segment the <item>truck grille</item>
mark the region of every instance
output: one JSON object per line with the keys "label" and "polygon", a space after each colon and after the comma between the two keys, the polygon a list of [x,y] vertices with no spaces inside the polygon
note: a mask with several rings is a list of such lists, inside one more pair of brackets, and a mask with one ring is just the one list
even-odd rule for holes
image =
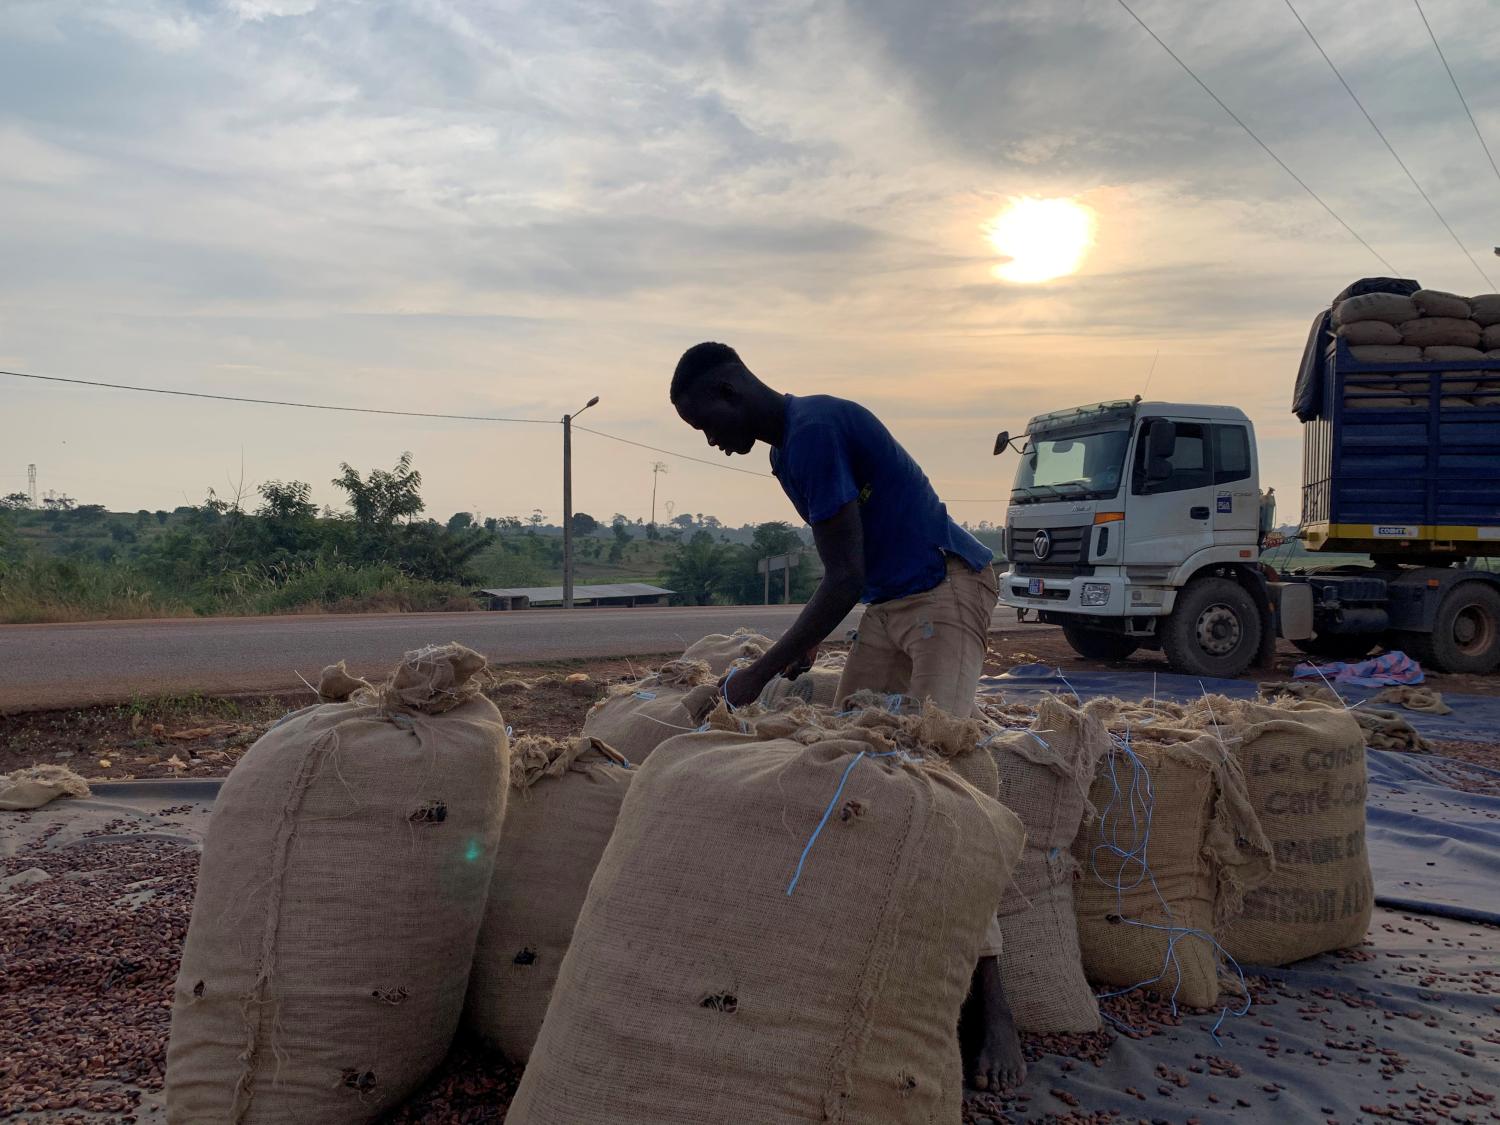
{"label": "truck grille", "polygon": [[1092,568],[1079,566],[1083,562],[1091,526],[1076,526],[1045,529],[1051,540],[1051,550],[1044,560],[1036,556],[1035,542],[1039,529],[1013,528],[1009,536],[1010,557],[1016,573],[1037,575],[1092,572]]}

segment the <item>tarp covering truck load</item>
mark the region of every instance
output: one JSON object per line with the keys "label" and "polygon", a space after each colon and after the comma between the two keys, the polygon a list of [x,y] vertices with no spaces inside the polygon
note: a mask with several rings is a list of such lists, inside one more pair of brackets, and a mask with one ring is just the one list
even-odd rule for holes
{"label": "tarp covering truck load", "polygon": [[1339,560],[1280,576],[1263,563],[1260,550],[1274,523],[1274,505],[1262,491],[1253,425],[1236,407],[1123,400],[1054,411],[1031,419],[1021,442],[1002,432],[994,452],[1020,451],[1007,521],[1001,599],[1027,617],[1061,626],[1075,651],[1094,659],[1123,659],[1139,649],[1161,649],[1179,673],[1232,677],[1269,658],[1278,635],[1318,658],[1357,659],[1380,647],[1404,650],[1438,672],[1486,673],[1500,666],[1500,576],[1481,564],[1500,554],[1500,349],[1500,303],[1493,295],[1471,299],[1420,289],[1416,282],[1381,278],[1355,282],[1315,319],[1297,383],[1294,410],[1304,425],[1301,540],[1307,551]]}

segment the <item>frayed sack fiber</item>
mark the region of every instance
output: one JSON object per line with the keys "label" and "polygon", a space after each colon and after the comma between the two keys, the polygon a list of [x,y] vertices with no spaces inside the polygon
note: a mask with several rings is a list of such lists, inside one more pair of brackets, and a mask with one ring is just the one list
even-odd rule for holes
{"label": "frayed sack fiber", "polygon": [[511,1064],[524,1067],[531,1054],[593,874],[611,834],[633,775],[620,755],[596,739],[583,737],[562,741],[530,735],[516,740],[511,746],[511,791],[468,988],[465,1024],[484,1044],[500,1052]]}
{"label": "frayed sack fiber", "polygon": [[1246,891],[1243,911],[1220,931],[1220,941],[1237,961],[1255,965],[1282,965],[1324,952],[1357,946],[1366,936],[1373,906],[1373,881],[1365,842],[1367,783],[1364,733],[1355,718],[1342,707],[1289,699],[1270,704],[1214,698],[1211,711],[1225,743],[1242,767],[1251,803],[1274,849],[1275,871],[1262,885]]}
{"label": "frayed sack fiber", "polygon": [[716,678],[707,662],[680,660],[666,663],[654,674],[635,683],[616,687],[590,710],[583,725],[583,734],[596,738],[620,753],[633,765],[640,765],[661,743],[674,736],[697,729],[704,714],[719,696]]}
{"label": "frayed sack fiber", "polygon": [[84,798],[90,796],[90,789],[85,779],[66,767],[55,765],[38,765],[21,768],[0,776],[0,811],[26,811],[39,808],[60,797]]}
{"label": "frayed sack fiber", "polygon": [[763,706],[774,709],[782,709],[800,702],[823,707],[833,707],[837,702],[837,694],[842,676],[842,666],[829,666],[820,661],[794,679],[778,676],[772,678],[756,701]]}
{"label": "frayed sack fiber", "polygon": [[715,678],[722,676],[739,661],[758,659],[774,645],[773,639],[741,627],[731,634],[710,634],[688,646],[681,659],[685,661],[706,663]]}
{"label": "frayed sack fiber", "polygon": [[[505,808],[508,740],[502,716],[479,689],[489,680],[482,655],[453,643],[411,653],[383,684],[354,690],[347,701],[314,706],[289,716],[251,747],[223,783],[208,826],[193,913],[175,989],[166,1078],[167,1120],[173,1124],[310,1122],[328,1125],[371,1122],[409,1095],[442,1060],[457,1029]],[[330,673],[325,695],[346,688]]]}
{"label": "frayed sack fiber", "polygon": [[1220,959],[1212,937],[1242,910],[1244,895],[1270,877],[1272,848],[1250,805],[1242,770],[1213,735],[1194,730],[1155,728],[1131,731],[1114,742],[1103,759],[1089,794],[1099,816],[1078,835],[1073,851],[1083,870],[1075,895],[1083,965],[1090,981],[1116,989],[1138,988],[1191,1007],[1214,1007],[1221,991]]}
{"label": "frayed sack fiber", "polygon": [[1042,700],[1030,729],[1006,731],[987,747],[999,773],[999,800],[1016,814],[1026,829],[1026,844],[1011,887],[998,910],[1003,943],[1000,959],[1003,984],[1019,1030],[1040,1033],[1088,1032],[1101,1024],[1097,1002],[1083,971],[1074,894],[1079,865],[1071,850],[1085,819],[1094,816],[1088,795],[1098,763],[1110,747],[1108,732],[1098,717],[1073,707],[1052,695]]}
{"label": "frayed sack fiber", "polygon": [[738,1121],[769,1125],[831,1120],[853,1125],[911,1125],[958,1121],[963,1109],[957,1023],[980,943],[1023,843],[1017,818],[939,765],[897,753],[877,758],[868,740],[830,739],[810,744],[718,730],[678,737],[658,750],[636,776],[594,878],[536,1048],[508,1113],[511,1125],[675,1125]]}

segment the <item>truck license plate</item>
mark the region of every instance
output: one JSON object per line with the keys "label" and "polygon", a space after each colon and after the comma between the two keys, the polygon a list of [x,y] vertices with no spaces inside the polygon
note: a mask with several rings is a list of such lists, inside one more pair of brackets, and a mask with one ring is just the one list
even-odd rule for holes
{"label": "truck license plate", "polygon": [[1038,597],[1043,596],[1045,589],[1044,580],[1039,578],[1033,578],[1029,580],[1028,593],[1031,596]]}

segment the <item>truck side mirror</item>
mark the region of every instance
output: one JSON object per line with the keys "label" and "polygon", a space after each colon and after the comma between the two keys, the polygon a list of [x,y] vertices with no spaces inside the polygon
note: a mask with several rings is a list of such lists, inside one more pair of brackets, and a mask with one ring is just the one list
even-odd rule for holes
{"label": "truck side mirror", "polygon": [[1009,447],[1010,441],[1010,436],[1008,431],[1003,431],[997,436],[993,451],[993,456],[998,456],[1004,452]]}

